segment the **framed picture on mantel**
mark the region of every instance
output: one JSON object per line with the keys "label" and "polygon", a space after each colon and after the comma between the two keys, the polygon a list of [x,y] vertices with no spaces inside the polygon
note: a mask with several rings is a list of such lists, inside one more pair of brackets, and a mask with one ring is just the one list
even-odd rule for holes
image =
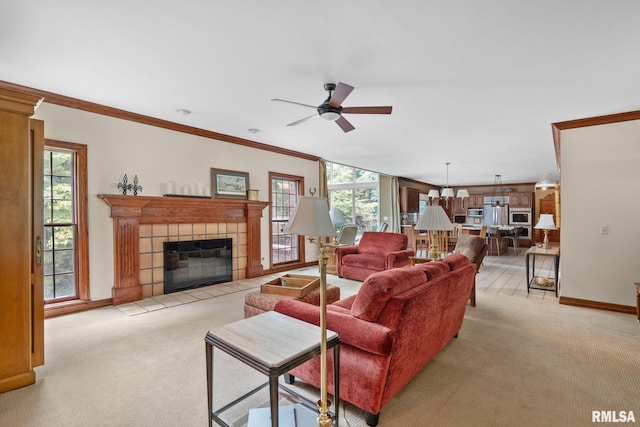
{"label": "framed picture on mantel", "polygon": [[234,171],[230,170],[211,168],[212,194],[214,198],[234,198],[247,199],[247,192],[249,188],[249,174],[245,172]]}

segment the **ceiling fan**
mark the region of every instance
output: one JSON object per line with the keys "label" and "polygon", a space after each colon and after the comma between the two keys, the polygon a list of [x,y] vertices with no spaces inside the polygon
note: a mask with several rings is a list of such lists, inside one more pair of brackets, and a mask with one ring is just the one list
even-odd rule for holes
{"label": "ceiling fan", "polygon": [[321,105],[317,106],[290,101],[277,98],[271,100],[275,101],[289,103],[315,109],[318,113],[312,115],[288,124],[287,126],[295,126],[312,118],[319,116],[327,120],[334,121],[346,133],[356,128],[341,114],[391,114],[392,110],[392,106],[343,107],[341,104],[354,89],[352,86],[339,82],[337,85],[333,83],[326,83],[324,86],[325,90],[329,92],[329,96]]}

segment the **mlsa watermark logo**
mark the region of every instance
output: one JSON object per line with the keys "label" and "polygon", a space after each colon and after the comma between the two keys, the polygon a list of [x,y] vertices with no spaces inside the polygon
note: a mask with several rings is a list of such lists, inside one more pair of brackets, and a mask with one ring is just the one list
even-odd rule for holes
{"label": "mlsa watermark logo", "polygon": [[633,411],[613,411],[601,410],[599,411],[592,411],[592,423],[635,423],[636,419]]}

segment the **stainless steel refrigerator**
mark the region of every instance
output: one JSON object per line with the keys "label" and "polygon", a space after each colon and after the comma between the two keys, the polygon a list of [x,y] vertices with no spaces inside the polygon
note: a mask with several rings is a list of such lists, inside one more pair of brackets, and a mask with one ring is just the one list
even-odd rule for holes
{"label": "stainless steel refrigerator", "polygon": [[483,210],[483,224],[489,226],[503,226],[509,224],[508,209],[508,204],[502,204],[501,206],[497,206],[485,204]]}

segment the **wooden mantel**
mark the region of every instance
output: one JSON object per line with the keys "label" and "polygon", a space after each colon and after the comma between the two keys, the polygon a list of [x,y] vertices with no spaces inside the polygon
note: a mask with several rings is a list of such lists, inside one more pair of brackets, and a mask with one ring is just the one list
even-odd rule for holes
{"label": "wooden mantel", "polygon": [[110,208],[114,226],[114,285],[112,293],[114,305],[143,299],[143,291],[139,279],[139,224],[146,224],[236,222],[247,224],[247,258],[246,277],[256,277],[263,274],[260,243],[260,221],[263,209],[270,203],[240,199],[223,199],[146,196],[129,196],[109,194],[98,195]]}

